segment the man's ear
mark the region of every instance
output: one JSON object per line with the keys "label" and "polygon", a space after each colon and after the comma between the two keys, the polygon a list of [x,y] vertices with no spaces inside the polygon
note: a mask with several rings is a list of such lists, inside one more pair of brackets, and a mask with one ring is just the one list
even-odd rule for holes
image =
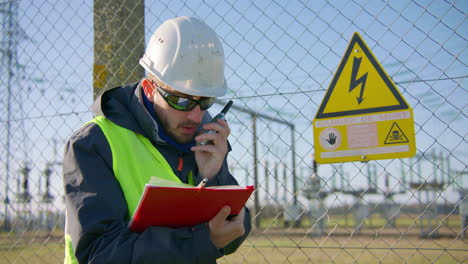
{"label": "man's ear", "polygon": [[144,93],[148,99],[152,102],[154,101],[153,95],[154,89],[154,87],[151,81],[147,79],[145,79],[142,81],[142,85]]}

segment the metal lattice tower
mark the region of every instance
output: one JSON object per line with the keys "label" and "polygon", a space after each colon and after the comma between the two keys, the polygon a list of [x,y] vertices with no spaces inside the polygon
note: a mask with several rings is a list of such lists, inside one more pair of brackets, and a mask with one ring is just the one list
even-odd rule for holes
{"label": "metal lattice tower", "polygon": [[[0,91],[0,101],[2,108],[6,109],[5,113],[0,118],[5,121],[5,143],[3,152],[0,154],[4,163],[5,171],[4,193],[3,197],[4,207],[4,230],[10,230],[9,219],[10,221],[8,209],[10,202],[10,196],[12,177],[11,172],[15,171],[12,167],[13,156],[12,141],[13,134],[15,130],[13,126],[13,120],[18,116],[13,116],[13,113],[24,115],[21,103],[15,104],[15,100],[20,97],[16,95],[17,91],[14,88],[19,87],[18,82],[23,75],[24,68],[18,62],[18,52],[17,48],[21,40],[25,39],[26,34],[19,25],[18,20],[18,7],[19,1],[11,0],[0,3],[1,28],[0,39],[0,51],[2,67],[0,69],[0,85],[5,88]],[[21,121],[19,125],[22,130],[24,137],[24,127]],[[24,157],[27,156],[25,147],[23,147]],[[25,194],[29,190],[23,190]],[[27,182],[27,178],[22,180]],[[29,202],[30,199],[23,200]],[[23,175],[27,177],[27,173]],[[19,171],[24,171],[23,168]],[[16,177],[20,177],[18,174]],[[27,185],[22,186],[27,187]]]}

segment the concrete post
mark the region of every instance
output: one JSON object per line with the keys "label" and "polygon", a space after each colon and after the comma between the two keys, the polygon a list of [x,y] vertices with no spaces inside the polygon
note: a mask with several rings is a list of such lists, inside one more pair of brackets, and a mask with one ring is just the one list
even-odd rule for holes
{"label": "concrete post", "polygon": [[137,64],[144,52],[145,45],[144,28],[144,0],[94,0],[94,58],[93,81],[94,99],[105,90],[117,86],[126,84],[137,81],[144,76],[144,69]]}

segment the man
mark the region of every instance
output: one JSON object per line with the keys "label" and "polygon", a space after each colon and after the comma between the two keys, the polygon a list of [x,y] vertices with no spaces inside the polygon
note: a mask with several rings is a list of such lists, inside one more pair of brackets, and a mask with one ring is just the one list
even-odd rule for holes
{"label": "man", "polygon": [[[127,226],[141,195],[144,186],[152,176],[167,178],[172,174],[177,181],[196,185],[204,178],[208,179],[207,185],[230,185],[238,183],[229,172],[226,160],[229,147],[227,140],[230,130],[226,121],[220,120],[215,123],[209,123],[211,118],[207,111],[216,97],[224,95],[227,90],[224,77],[224,56],[222,46],[214,31],[198,19],[186,17],[181,17],[165,21],[151,37],[146,52],[140,62],[148,73],[148,77],[135,84],[111,89],[102,94],[92,106],[97,117],[73,134],[65,147],[63,167],[66,204],[66,263],[161,263],[215,263],[217,258],[235,251],[246,238],[251,229],[249,212],[245,207],[238,216],[226,220],[230,212],[230,207],[222,208],[218,214],[207,223],[183,228],[151,227],[140,233],[130,232]],[[213,130],[218,133],[198,133],[202,130]],[[208,139],[212,144],[195,144]]]}

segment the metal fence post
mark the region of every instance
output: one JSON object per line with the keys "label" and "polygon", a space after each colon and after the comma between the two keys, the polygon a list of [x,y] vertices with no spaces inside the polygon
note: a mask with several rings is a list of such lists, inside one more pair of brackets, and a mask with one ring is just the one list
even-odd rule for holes
{"label": "metal fence post", "polygon": [[254,193],[254,197],[255,219],[255,227],[259,228],[260,226],[260,217],[259,210],[260,212],[259,198],[259,194],[258,173],[258,167],[257,146],[257,140],[256,115],[252,114],[251,116],[252,124],[253,146],[253,155],[254,181],[254,185],[256,189]]}

